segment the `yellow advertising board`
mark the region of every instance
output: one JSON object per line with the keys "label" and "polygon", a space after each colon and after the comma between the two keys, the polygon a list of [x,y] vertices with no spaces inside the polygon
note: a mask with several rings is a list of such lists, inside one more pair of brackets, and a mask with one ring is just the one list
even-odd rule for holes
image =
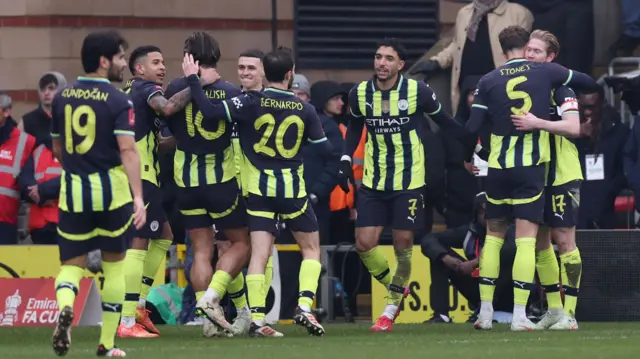
{"label": "yellow advertising board", "polygon": [[[19,245],[13,246],[0,246],[0,278],[55,278],[58,274],[60,270],[60,263],[58,246],[39,245],[39,246]],[[165,284],[165,260],[163,260],[159,270],[155,277],[154,286]],[[84,277],[89,278],[94,278],[101,292],[104,281],[103,273],[94,274],[86,269]]]}
{"label": "yellow advertising board", "polygon": [[[430,303],[430,291],[431,279],[429,259],[422,254],[420,246],[414,246],[412,257],[412,272],[409,284],[410,293],[403,301],[400,307],[400,314],[395,322],[398,323],[422,323],[430,319],[434,313]],[[448,289],[450,292],[449,315],[453,322],[460,323],[464,322],[469,319],[470,313],[468,301],[450,285]],[[388,292],[385,287],[372,277],[372,301],[373,321],[384,311],[387,302]],[[392,273],[397,265],[394,252],[393,246],[379,246],[378,249],[388,260]],[[464,256],[461,250],[456,252]]]}

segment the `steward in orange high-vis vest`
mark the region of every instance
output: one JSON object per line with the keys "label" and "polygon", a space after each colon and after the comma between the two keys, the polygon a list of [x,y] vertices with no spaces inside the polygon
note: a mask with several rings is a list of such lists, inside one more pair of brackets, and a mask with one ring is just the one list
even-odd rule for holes
{"label": "steward in orange high-vis vest", "polygon": [[11,107],[11,100],[5,95],[0,95],[0,211],[0,244],[17,244],[18,236],[18,228],[17,228],[21,194],[18,178],[33,149],[35,143],[35,139],[19,129],[9,114]]}
{"label": "steward in orange high-vis vest", "polygon": [[[34,244],[57,244],[58,207],[58,200],[60,188],[60,178],[62,171],[62,167],[58,160],[54,156],[51,145],[51,139],[45,139],[34,151],[22,174],[20,183],[22,188],[27,194],[31,202],[29,218],[29,230]],[[30,178],[24,178],[30,175]]]}
{"label": "steward in orange high-vis vest", "polygon": [[[331,211],[338,211],[347,208],[351,209],[355,208],[355,191],[353,191],[353,186],[350,184],[349,186],[351,190],[347,194],[338,186],[335,187],[331,194],[330,201],[330,207]],[[364,148],[366,141],[366,129],[363,130],[360,142],[354,153],[352,161],[352,166],[355,183],[357,187],[361,186],[364,166]],[[343,140],[346,136],[346,126],[340,123],[339,127],[343,137]]]}

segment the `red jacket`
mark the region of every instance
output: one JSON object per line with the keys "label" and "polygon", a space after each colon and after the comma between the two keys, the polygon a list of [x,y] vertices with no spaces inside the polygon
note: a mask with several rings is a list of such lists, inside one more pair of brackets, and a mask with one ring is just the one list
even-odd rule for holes
{"label": "red jacket", "polygon": [[35,139],[8,122],[5,126],[13,126],[8,139],[0,144],[0,222],[15,225],[17,224],[20,201],[20,190],[17,178],[32,152],[35,144]]}
{"label": "red jacket", "polygon": [[[34,178],[39,185],[52,179],[59,178],[62,171],[62,167],[60,163],[55,157],[52,151],[47,148],[43,143],[36,148],[33,154]],[[58,201],[56,200],[51,203],[41,206],[33,203],[30,208],[29,225],[30,231],[44,227],[49,223],[58,223]]]}

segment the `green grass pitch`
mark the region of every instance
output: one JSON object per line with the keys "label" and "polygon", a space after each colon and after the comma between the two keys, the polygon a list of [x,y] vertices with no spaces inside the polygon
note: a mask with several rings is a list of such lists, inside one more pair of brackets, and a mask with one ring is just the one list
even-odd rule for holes
{"label": "green grass pitch", "polygon": [[[465,359],[476,358],[499,359],[505,358],[576,359],[607,358],[637,358],[640,354],[640,323],[580,323],[581,329],[575,332],[535,332],[511,333],[505,325],[495,326],[492,332],[477,332],[468,324],[437,324],[395,325],[393,333],[369,333],[369,324],[326,324],[327,334],[323,337],[309,337],[304,329],[291,325],[275,326],[285,334],[285,338],[202,338],[201,327],[160,327],[162,334],[158,339],[117,339],[117,345],[126,351],[128,358],[167,359],[230,358],[282,359],[305,358],[353,359],[446,358]],[[0,359],[35,359],[56,357],[51,348],[52,328],[0,328]],[[66,358],[85,358],[94,357],[100,328],[74,328],[72,335],[72,347]]]}

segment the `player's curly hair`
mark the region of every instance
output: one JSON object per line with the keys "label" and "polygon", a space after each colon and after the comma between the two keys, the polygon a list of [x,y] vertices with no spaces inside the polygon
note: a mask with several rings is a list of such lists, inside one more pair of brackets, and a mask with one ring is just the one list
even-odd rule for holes
{"label": "player's curly hair", "polygon": [[221,53],[219,44],[212,36],[205,32],[195,32],[188,36],[184,43],[183,54],[188,53],[192,55],[195,61],[198,61],[201,66],[206,67],[211,67],[215,68],[221,57]]}
{"label": "player's curly hair", "polygon": [[501,46],[502,50],[505,54],[510,51],[525,48],[526,44],[528,43],[530,34],[527,30],[520,26],[515,25],[504,28],[499,34],[499,42]]}
{"label": "player's curly hair", "polygon": [[556,36],[552,33],[548,31],[537,29],[539,30],[534,30],[531,34],[529,38],[532,39],[537,39],[542,41],[547,44],[547,55],[553,54],[557,57],[560,51],[560,45],[558,40]]}

